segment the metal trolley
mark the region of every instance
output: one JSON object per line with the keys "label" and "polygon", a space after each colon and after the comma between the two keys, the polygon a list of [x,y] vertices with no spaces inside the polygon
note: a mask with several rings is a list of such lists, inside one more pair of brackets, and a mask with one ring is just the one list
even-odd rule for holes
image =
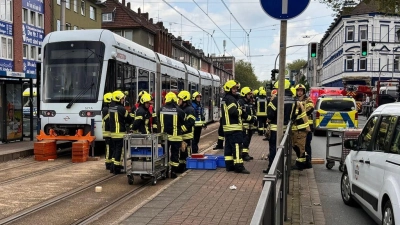
{"label": "metal trolley", "polygon": [[[344,170],[344,163],[347,156],[351,150],[351,149],[344,148],[343,144],[345,140],[350,139],[355,139],[359,137],[357,136],[361,133],[362,129],[328,129],[327,131],[326,152],[326,168],[328,169],[332,169],[335,164],[335,160],[336,161],[340,162],[339,169],[339,171],[343,172]],[[330,147],[334,147],[335,146],[342,146],[341,151],[341,156],[339,157],[330,155]],[[334,135],[338,135],[341,140],[340,142],[332,143],[331,142],[331,137]]]}
{"label": "metal trolley", "polygon": [[134,182],[134,175],[139,175],[142,179],[151,178],[152,185],[156,184],[158,179],[164,179],[168,177],[169,167],[169,151],[167,151],[167,141],[163,134],[128,134],[124,136],[124,148],[125,156],[124,165],[126,169],[126,173],[128,178],[128,184],[132,185]]}

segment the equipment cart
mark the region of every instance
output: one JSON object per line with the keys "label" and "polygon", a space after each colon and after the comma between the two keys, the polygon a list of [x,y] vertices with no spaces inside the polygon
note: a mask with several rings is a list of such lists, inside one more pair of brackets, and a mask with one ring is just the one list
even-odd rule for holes
{"label": "equipment cart", "polygon": [[132,185],[134,181],[134,175],[139,175],[143,180],[147,177],[151,178],[152,185],[156,185],[157,179],[164,179],[168,177],[169,167],[169,151],[167,151],[167,141],[163,134],[128,134],[124,136],[124,147],[125,155],[124,166],[125,166],[129,184]]}
{"label": "equipment cart", "polygon": [[[345,159],[349,153],[351,149],[344,148],[343,144],[345,140],[350,139],[357,139],[359,134],[361,133],[362,129],[328,129],[327,131],[326,152],[326,168],[328,169],[332,169],[335,164],[335,160],[336,161],[340,162],[339,169],[342,173],[344,170],[344,165]],[[340,157],[330,155],[330,147],[334,147],[335,146],[342,146],[341,155]],[[333,136],[335,135],[339,136],[339,138],[343,139],[339,142],[333,143],[331,143],[331,137]]]}

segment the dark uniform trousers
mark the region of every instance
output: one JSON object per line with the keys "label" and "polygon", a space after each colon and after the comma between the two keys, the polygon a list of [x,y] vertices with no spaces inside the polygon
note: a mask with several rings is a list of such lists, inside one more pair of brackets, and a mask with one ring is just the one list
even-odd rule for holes
{"label": "dark uniform trousers", "polygon": [[108,137],[104,138],[105,140],[106,149],[105,156],[105,162],[107,163],[111,163],[109,164],[113,163],[112,156],[113,158],[113,154],[114,148],[115,150],[114,144],[111,138],[112,137]]}
{"label": "dark uniform trousers", "polygon": [[200,140],[201,130],[202,132],[203,127],[201,126],[195,126],[194,129],[194,136],[192,146],[192,153],[198,153],[198,144]]}
{"label": "dark uniform trousers", "polygon": [[269,161],[269,165],[272,165],[272,163],[275,157],[276,153],[276,145],[277,135],[277,131],[273,130],[270,131],[269,148],[269,155],[268,157]]}
{"label": "dark uniform trousers", "polygon": [[183,141],[168,141],[168,148],[170,151],[171,152],[170,157],[171,172],[176,172],[177,169],[179,165],[179,153],[182,142]]}
{"label": "dark uniform trousers", "polygon": [[247,154],[248,156],[249,152],[249,147],[251,140],[253,132],[253,130],[251,129],[244,129],[242,133],[243,133],[243,153]]}
{"label": "dark uniform trousers", "polygon": [[259,135],[263,135],[265,132],[267,117],[265,116],[257,116],[258,126],[258,133]]}
{"label": "dark uniform trousers", "polygon": [[122,162],[121,160],[123,157],[124,152],[123,149],[123,139],[121,138],[112,138],[112,140],[114,147],[113,157],[114,165],[121,166],[122,166]]}
{"label": "dark uniform trousers", "polygon": [[243,165],[243,160],[241,156],[243,147],[242,145],[243,141],[243,136],[242,132],[238,131],[237,132],[229,133],[230,134],[225,134],[225,142],[224,153],[226,166],[226,170],[231,171],[235,171],[233,170],[239,171],[243,170],[244,166]]}
{"label": "dark uniform trousers", "polygon": [[[308,132],[307,135],[306,139],[305,150],[307,154],[308,159],[311,163],[312,156],[311,143],[313,135],[313,133],[312,132]],[[309,125],[311,129],[311,131],[313,130],[312,126],[314,125],[309,124]]]}
{"label": "dark uniform trousers", "polygon": [[178,174],[180,172],[184,172],[186,169],[186,161],[187,157],[191,156],[192,152],[191,154],[192,147],[191,145],[192,139],[185,139],[187,140],[182,140],[187,144],[186,149],[184,149],[180,148],[179,155],[179,169],[177,170]]}
{"label": "dark uniform trousers", "polygon": [[217,147],[221,148],[225,145],[223,144],[225,139],[224,137],[223,126],[221,122],[220,123],[218,130],[218,136]]}

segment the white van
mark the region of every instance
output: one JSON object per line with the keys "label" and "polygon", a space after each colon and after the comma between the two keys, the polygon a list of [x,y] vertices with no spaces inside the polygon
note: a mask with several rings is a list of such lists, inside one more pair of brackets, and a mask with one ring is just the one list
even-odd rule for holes
{"label": "white van", "polygon": [[382,86],[384,87],[380,87],[379,93],[382,94],[387,94],[395,98],[397,97],[396,90],[396,86]]}
{"label": "white van", "polygon": [[351,205],[357,202],[371,215],[378,224],[394,224],[395,221],[400,221],[400,103],[388,103],[377,108],[369,118],[358,139],[349,139],[344,141],[344,148],[352,149],[346,158],[344,171],[341,180],[341,193],[344,204]]}

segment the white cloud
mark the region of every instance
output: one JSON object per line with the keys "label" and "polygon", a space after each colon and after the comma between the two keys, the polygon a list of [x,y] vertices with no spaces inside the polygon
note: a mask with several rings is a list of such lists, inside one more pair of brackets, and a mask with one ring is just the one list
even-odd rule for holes
{"label": "white cloud", "polygon": [[[274,62],[279,50],[280,36],[280,21],[271,18],[263,11],[258,0],[224,0],[233,15],[245,29],[247,33],[251,30],[249,35],[250,39],[250,53],[252,57],[249,58],[255,69],[256,74],[260,80],[269,79],[271,70],[274,66]],[[249,53],[247,35],[237,23],[223,4],[221,0],[194,0],[200,5],[201,9],[191,0],[165,0],[177,10],[197,25],[205,30],[210,34],[214,32],[213,37],[223,55],[223,40],[226,40],[226,54],[235,56],[237,60],[242,59],[248,60],[242,52]],[[186,40],[191,40],[193,45],[202,49],[207,54],[215,53],[220,55],[214,43],[207,34],[176,12],[161,0],[151,0],[149,1],[144,1],[144,12],[149,12],[149,16],[156,22],[159,20],[164,22],[164,26],[176,36],[181,36]],[[306,44],[310,42],[319,42],[332,21],[333,21],[333,11],[327,8],[326,6],[315,1],[311,1],[308,7],[302,14],[295,18],[288,21],[287,42],[287,46]],[[308,52],[307,47],[294,47],[287,49],[286,61],[289,62],[301,58],[306,59]],[[127,0],[135,11],[140,7],[143,13],[143,0]],[[213,23],[202,10],[204,10],[224,32],[224,35]],[[309,36],[309,38],[302,38],[305,36]]]}

